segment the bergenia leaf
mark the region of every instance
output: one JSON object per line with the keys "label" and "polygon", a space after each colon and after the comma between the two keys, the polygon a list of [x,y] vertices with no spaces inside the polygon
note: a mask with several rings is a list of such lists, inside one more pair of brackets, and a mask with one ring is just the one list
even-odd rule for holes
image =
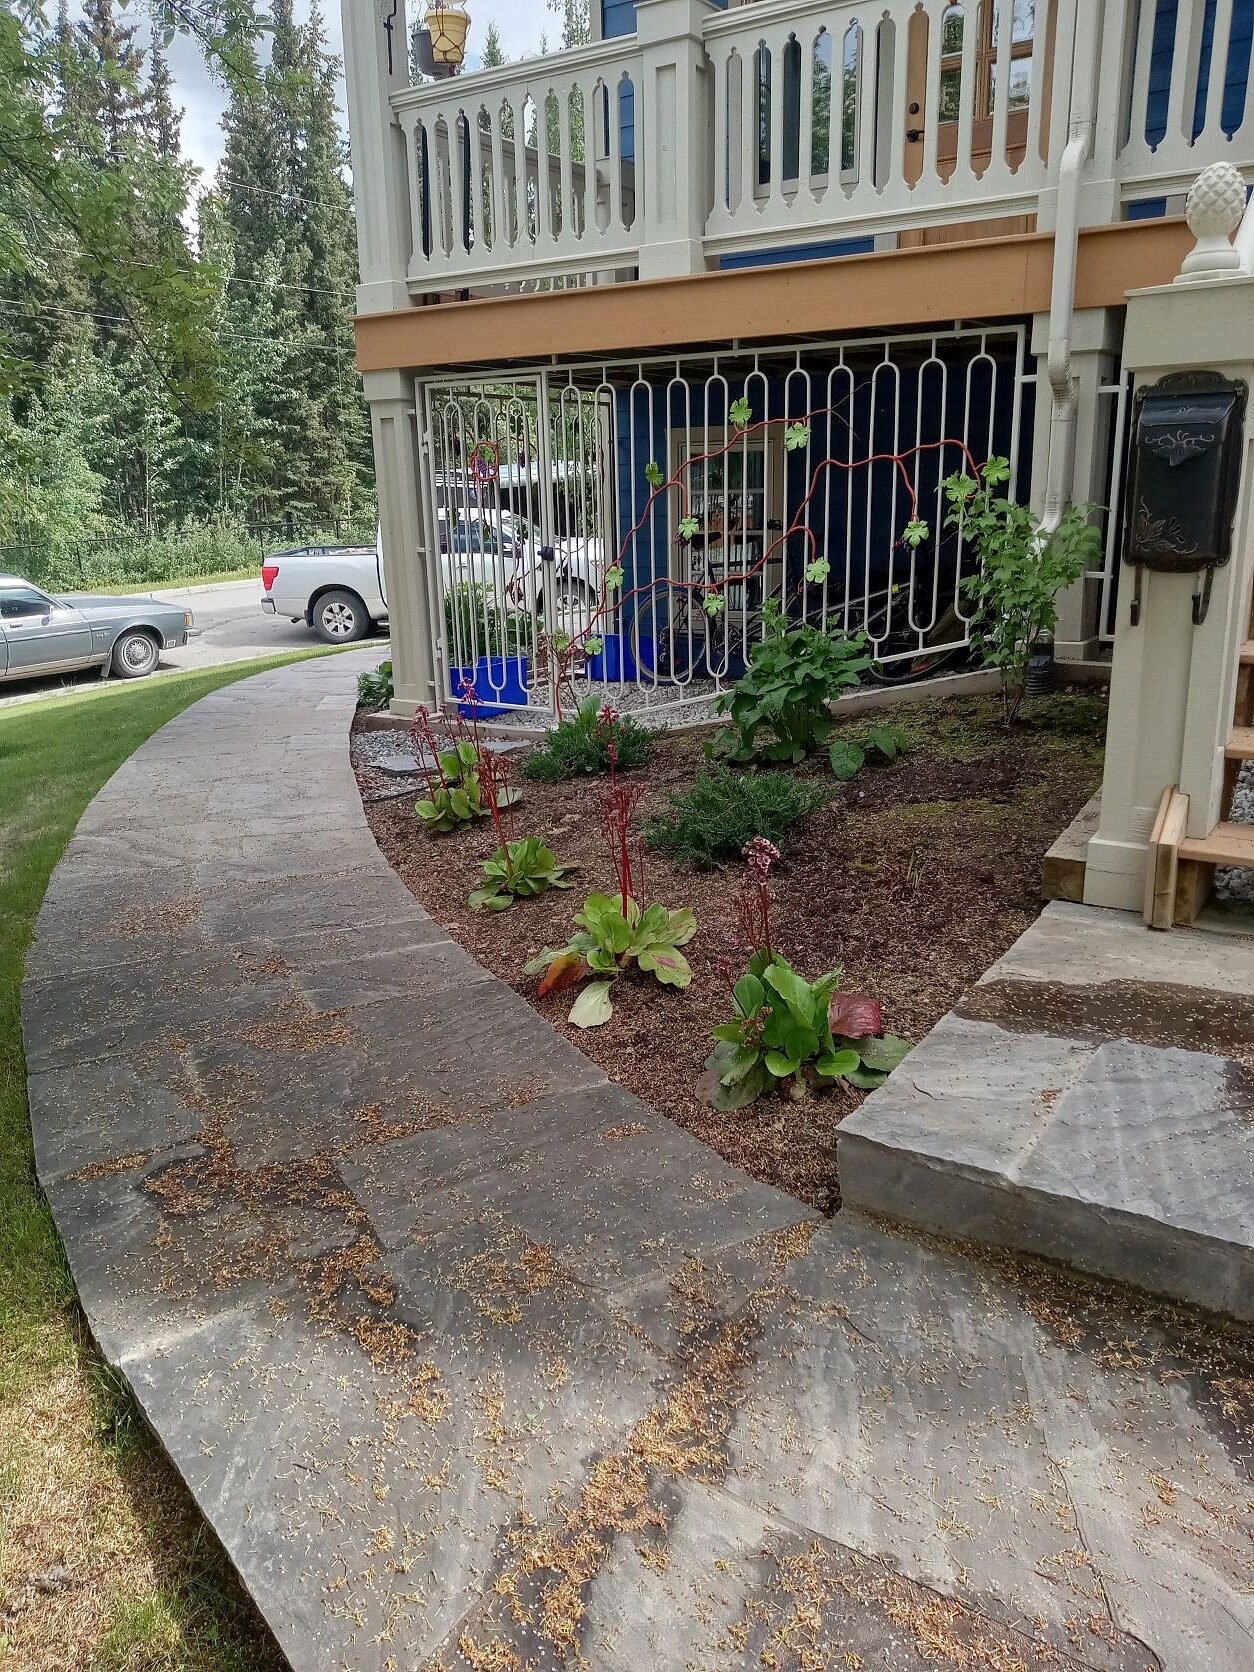
{"label": "bergenia leaf", "polygon": [[613,1008],[610,996],[610,982],[593,982],[584,988],[573,1004],[568,1019],[572,1024],[582,1029],[587,1029],[604,1024],[612,1016]]}
{"label": "bergenia leaf", "polygon": [[886,1035],[881,1038],[861,1039],[857,1041],[864,1068],[885,1074],[900,1065],[912,1048],[910,1042],[893,1035]]}
{"label": "bergenia leaf", "polygon": [[828,1015],[831,1032],[837,1038],[861,1039],[882,1034],[884,1026],[882,1005],[878,1000],[864,993],[836,991],[830,999]]}
{"label": "bergenia leaf", "polygon": [[577,951],[568,949],[557,954],[550,964],[539,985],[538,996],[544,996],[551,992],[559,992],[575,985],[586,975],[586,964],[583,955]]}

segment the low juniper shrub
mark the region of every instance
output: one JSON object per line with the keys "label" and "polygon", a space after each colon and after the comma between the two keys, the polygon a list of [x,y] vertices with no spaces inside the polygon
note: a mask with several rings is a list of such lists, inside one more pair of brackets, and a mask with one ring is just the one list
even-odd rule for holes
{"label": "low juniper shrub", "polygon": [[827,803],[828,793],[783,771],[737,773],[719,764],[700,769],[691,789],[669,796],[667,809],[646,823],[645,840],[650,847],[704,871],[738,858],[751,839],[760,836],[780,848],[801,817]]}
{"label": "low juniper shrub", "polygon": [[[582,702],[575,717],[560,722],[528,758],[523,769],[524,776],[534,781],[554,782],[584,775],[606,773],[610,770],[609,731],[600,722],[596,699],[590,698]],[[617,753],[615,765],[618,770],[628,770],[642,765],[648,760],[652,745],[651,733],[628,716],[617,716],[613,729]]]}

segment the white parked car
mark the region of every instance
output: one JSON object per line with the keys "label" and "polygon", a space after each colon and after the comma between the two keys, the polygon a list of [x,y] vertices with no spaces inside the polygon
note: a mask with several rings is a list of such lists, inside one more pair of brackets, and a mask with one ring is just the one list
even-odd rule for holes
{"label": "white parked car", "polygon": [[[589,612],[600,588],[603,558],[601,541],[580,536],[554,543],[552,581],[548,580],[548,564],[526,520],[506,510],[497,514],[474,508],[438,514],[442,582],[446,595],[461,583],[481,586],[519,611],[544,616],[549,607],[564,626]],[[326,643],[353,643],[389,619],[381,543],[372,546],[302,547],[265,556],[261,567],[263,611],[309,625]]]}

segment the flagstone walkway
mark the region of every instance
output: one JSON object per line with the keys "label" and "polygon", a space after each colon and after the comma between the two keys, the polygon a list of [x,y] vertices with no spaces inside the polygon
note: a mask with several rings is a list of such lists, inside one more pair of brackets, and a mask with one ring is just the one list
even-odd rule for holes
{"label": "flagstone walkway", "polygon": [[96,797],[53,879],[28,966],[24,1010],[37,1160],[96,1340],[127,1380],[298,1672],[343,1668],[730,1672],[745,1667],[1244,1672],[1254,1663],[1251,1454],[1254,1359],[1249,1334],[1018,1258],[968,1250],[848,1214],[827,1222],[743,1175],[613,1084],[430,921],[380,857],[361,814],[346,741],[362,653],[273,670],[205,698],[155,735]]}

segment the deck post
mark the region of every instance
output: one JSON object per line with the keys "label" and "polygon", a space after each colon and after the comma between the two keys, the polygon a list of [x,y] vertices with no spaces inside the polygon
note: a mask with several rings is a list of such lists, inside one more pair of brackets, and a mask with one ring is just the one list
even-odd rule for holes
{"label": "deck post", "polygon": [[359,259],[357,310],[360,314],[394,311],[411,305],[406,280],[412,245],[410,205],[404,132],[393,115],[389,97],[409,84],[408,31],[405,0],[397,0],[393,16],[387,18],[371,0],[345,0],[343,7],[344,55]]}
{"label": "deck post", "polygon": [[371,414],[386,594],[389,613],[394,692],[391,713],[411,720],[420,704],[436,708],[437,698],[433,599],[438,588],[434,569],[440,558],[426,537],[419,474],[416,382],[411,373],[397,370],[364,373],[364,387]]}
{"label": "deck post", "polygon": [[713,160],[710,154],[709,70],[703,42],[703,20],[718,10],[709,0],[641,0],[637,8],[637,39],[643,54],[642,84],[637,97],[637,203],[643,214],[640,278],[667,278],[705,271],[704,236],[711,204]]}

